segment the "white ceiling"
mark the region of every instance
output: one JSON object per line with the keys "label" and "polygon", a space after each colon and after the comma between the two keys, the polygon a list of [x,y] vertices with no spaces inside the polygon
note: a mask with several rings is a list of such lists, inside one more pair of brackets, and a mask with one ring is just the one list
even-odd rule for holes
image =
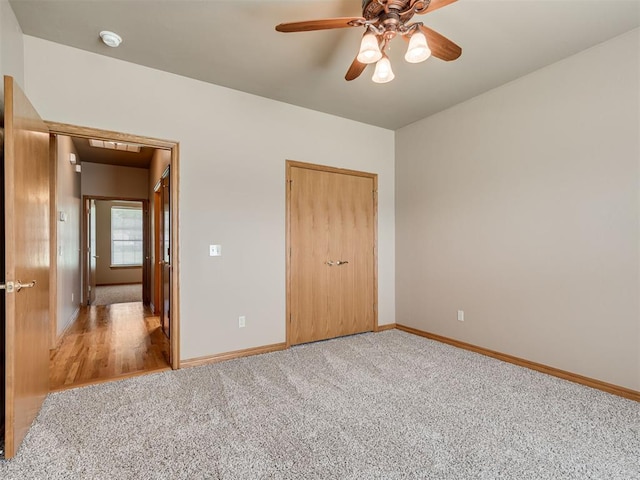
{"label": "white ceiling", "polygon": [[[421,64],[407,64],[403,59],[405,44],[400,38],[393,41],[390,56],[396,77],[392,83],[379,85],[371,82],[372,66],[356,81],[346,82],[343,77],[358,50],[362,28],[282,34],[273,30],[277,23],[341,16],[360,16],[362,0],[198,0],[9,0],[25,34],[308,108],[391,129],[396,129],[437,112],[639,26],[640,22],[640,0],[462,0],[418,19],[461,46],[464,52],[458,61],[446,62],[433,58]],[[117,32],[125,39],[118,49],[107,48],[99,40],[98,33],[105,29]]]}

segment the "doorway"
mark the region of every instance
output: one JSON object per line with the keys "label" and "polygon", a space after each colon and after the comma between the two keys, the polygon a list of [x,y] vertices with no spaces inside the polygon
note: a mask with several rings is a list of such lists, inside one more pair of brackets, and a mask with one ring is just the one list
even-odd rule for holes
{"label": "doorway", "polygon": [[289,161],[286,165],[287,179],[287,345],[293,345],[377,330],[377,256],[376,243],[377,221],[377,175],[369,173]]}
{"label": "doorway", "polygon": [[148,277],[150,265],[143,260],[150,258],[149,247],[155,241],[154,237],[149,238],[148,200],[117,197],[100,197],[83,195],[84,216],[82,237],[84,241],[82,265],[83,265],[83,303],[87,306],[109,305],[119,303],[144,302],[144,278]]}
{"label": "doorway", "polygon": [[[79,311],[75,322],[64,334],[82,335],[89,329],[104,328],[100,338],[124,338],[137,335],[146,346],[144,351],[133,349],[125,355],[119,355],[120,366],[110,366],[108,370],[129,376],[138,374],[138,370],[156,370],[162,367],[162,349],[166,350],[165,366],[175,369],[179,368],[179,288],[171,289],[166,301],[171,308],[172,315],[168,317],[167,330],[171,332],[170,336],[163,334],[158,320],[157,329],[153,323],[155,306],[158,301],[153,292],[154,274],[154,246],[159,240],[154,236],[153,215],[154,196],[147,188],[147,198],[131,197],[113,197],[102,195],[82,195],[83,232],[82,237],[82,307]],[[51,133],[56,136],[103,142],[111,148],[122,149],[134,146],[153,149],[163,153],[173,172],[178,172],[178,143],[169,141],[58,123],[48,122]],[[95,221],[101,203],[108,203],[108,215],[112,220],[122,214],[131,221],[140,221],[139,216],[133,210],[141,212],[143,238],[126,237],[122,242],[115,241],[113,234],[107,249],[109,259],[104,259],[97,251],[98,225]],[[137,285],[142,292],[140,302],[97,305],[95,293],[100,291],[101,283]],[[169,202],[167,206],[167,232],[172,244],[172,253],[178,253],[177,213],[178,209],[178,175],[172,175],[167,184]],[[110,273],[119,273],[122,280],[111,278],[106,282],[100,280],[100,260]],[[168,265],[167,274],[172,285],[176,285],[179,272],[177,262]],[[114,262],[115,250],[126,244],[134,249],[130,253],[120,251],[121,260]],[[87,347],[94,360],[101,355],[99,349],[105,350],[104,345]],[[119,325],[136,330],[123,335],[109,329]],[[62,347],[64,335],[53,337],[54,327],[52,333],[52,346]],[[52,282],[58,282],[58,272],[53,261],[52,270]],[[138,327],[133,327],[125,318],[137,318]],[[52,208],[52,215],[62,217],[63,213]],[[133,269],[142,275],[132,280]],[[89,165],[85,163],[82,167],[83,174]],[[52,230],[52,238],[56,238],[56,232]],[[58,246],[51,250],[57,252]]]}

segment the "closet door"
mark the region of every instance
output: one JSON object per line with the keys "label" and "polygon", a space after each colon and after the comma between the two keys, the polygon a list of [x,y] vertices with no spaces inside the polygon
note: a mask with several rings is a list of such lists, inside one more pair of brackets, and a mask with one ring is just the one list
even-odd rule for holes
{"label": "closet door", "polygon": [[375,175],[290,162],[288,166],[289,194],[289,244],[290,248],[288,285],[289,313],[288,341],[292,345],[369,331],[375,329]]}

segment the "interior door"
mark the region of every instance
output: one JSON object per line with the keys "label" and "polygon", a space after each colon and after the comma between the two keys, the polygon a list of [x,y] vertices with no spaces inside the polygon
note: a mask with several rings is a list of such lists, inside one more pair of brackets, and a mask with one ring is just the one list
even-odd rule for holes
{"label": "interior door", "polygon": [[89,200],[88,217],[87,241],[88,249],[88,286],[87,305],[91,305],[94,303],[96,294],[96,281],[97,259],[99,258],[97,254],[97,238],[96,202],[93,198]]}
{"label": "interior door", "polygon": [[154,315],[160,315],[162,310],[163,303],[162,298],[163,287],[162,282],[162,256],[161,254],[163,246],[161,219],[162,203],[162,184],[160,183],[155,187],[154,194],[154,226],[153,230],[154,272],[153,286],[154,290],[153,301],[154,311]]}
{"label": "interior door", "polygon": [[49,131],[25,95],[10,77],[4,77],[4,121],[5,137],[4,160],[4,205],[5,227],[4,243],[5,263],[4,276],[5,294],[5,356],[4,457],[10,458],[14,456],[38,412],[49,388],[48,368],[49,358],[49,316],[48,312],[50,255],[49,250]]}
{"label": "interior door", "polygon": [[316,168],[294,167],[290,168],[289,176],[290,182],[289,218],[290,238],[290,318],[289,343],[294,344],[310,342],[373,330],[375,325],[375,181],[372,175],[361,175],[356,172],[323,171]]}
{"label": "interior door", "polygon": [[170,170],[167,169],[161,180],[162,202],[161,216],[162,220],[162,244],[162,315],[161,320],[163,332],[170,338],[171,291],[172,287],[171,282],[171,218],[170,195]]}
{"label": "interior door", "polygon": [[149,206],[149,202],[143,202],[143,258],[142,283],[143,287],[142,294],[143,302],[146,306],[150,304],[151,294],[151,276],[150,267],[151,269],[150,261],[151,257],[150,246],[150,229]]}

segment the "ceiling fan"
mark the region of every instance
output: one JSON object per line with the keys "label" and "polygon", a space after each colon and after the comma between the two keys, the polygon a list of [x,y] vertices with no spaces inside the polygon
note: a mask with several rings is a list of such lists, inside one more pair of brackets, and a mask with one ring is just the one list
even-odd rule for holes
{"label": "ceiling fan", "polygon": [[401,36],[410,43],[404,59],[411,63],[420,63],[432,55],[446,61],[456,60],[461,54],[463,50],[450,40],[419,22],[410,23],[415,14],[426,14],[453,3],[458,0],[362,0],[362,17],[346,17],[294,22],[280,24],[275,27],[276,31],[288,33],[355,27],[365,27],[365,32],[362,39],[359,52],[344,77],[348,81],[358,78],[369,64],[376,63],[375,71],[372,80],[377,83],[385,83],[391,81],[395,76],[392,71],[390,62],[385,52],[390,42],[397,36]]}

